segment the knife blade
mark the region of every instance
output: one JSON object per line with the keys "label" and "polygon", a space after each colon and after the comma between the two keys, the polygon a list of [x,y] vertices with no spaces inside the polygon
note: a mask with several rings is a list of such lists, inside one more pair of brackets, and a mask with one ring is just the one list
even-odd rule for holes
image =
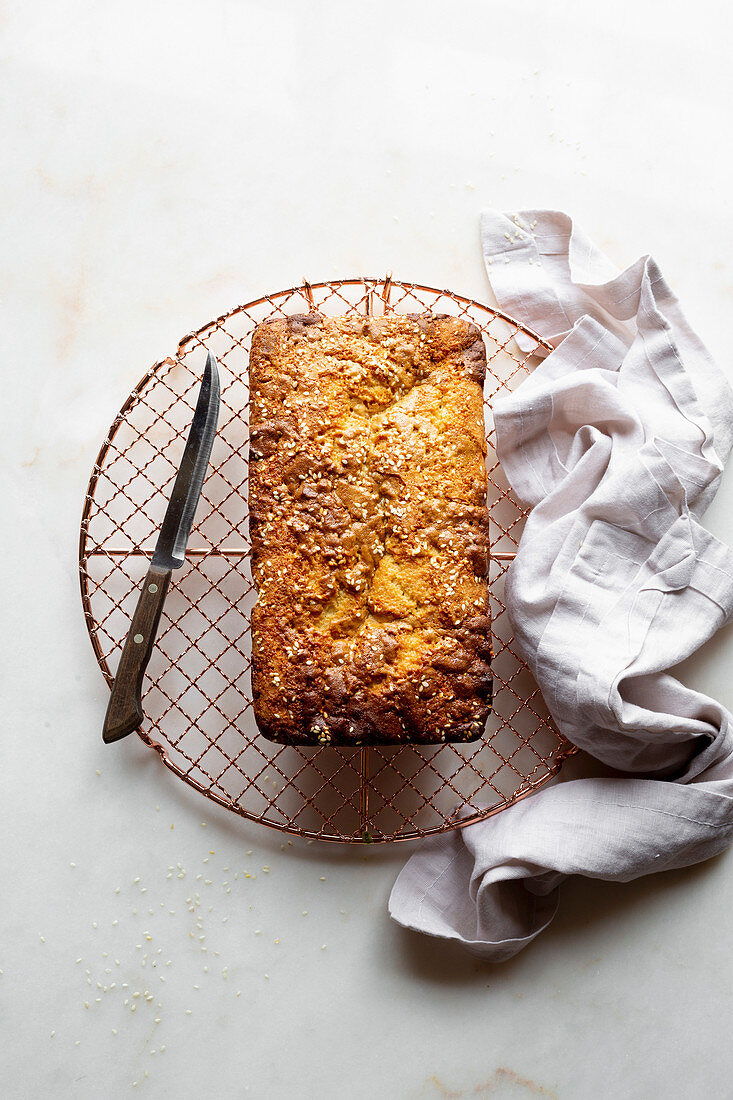
{"label": "knife blade", "polygon": [[153,649],[160,619],[173,571],[184,564],[186,548],[215,437],[220,403],[220,385],[216,361],[212,354],[208,354],[194,416],[157,542],[124,645],[105,717],[102,736],[105,744],[116,742],[139,728],[144,718],[141,701],[143,677]]}

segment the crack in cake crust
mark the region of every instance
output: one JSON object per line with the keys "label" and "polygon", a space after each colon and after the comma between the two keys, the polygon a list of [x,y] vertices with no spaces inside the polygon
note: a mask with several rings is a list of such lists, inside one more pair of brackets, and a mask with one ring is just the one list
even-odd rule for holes
{"label": "crack in cake crust", "polygon": [[252,614],[252,685],[256,719],[262,734],[278,742],[358,744],[473,740],[481,735],[490,704],[486,479],[482,391],[486,358],[479,330],[468,322],[441,315],[395,315],[385,318],[325,318],[313,313],[264,323],[254,331],[250,361],[250,529],[253,577],[260,596]]}

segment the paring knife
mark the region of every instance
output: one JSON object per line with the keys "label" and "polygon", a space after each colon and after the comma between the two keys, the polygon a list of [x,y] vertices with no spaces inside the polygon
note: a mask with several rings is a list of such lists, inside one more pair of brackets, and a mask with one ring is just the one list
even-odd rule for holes
{"label": "paring knife", "polygon": [[186,548],[216,433],[220,399],[220,385],[216,362],[209,352],[193,420],[152,559],[123,649],[105,718],[102,737],[105,744],[118,741],[139,728],[144,718],[141,702],[143,677],[150,658],[173,570],[184,565]]}

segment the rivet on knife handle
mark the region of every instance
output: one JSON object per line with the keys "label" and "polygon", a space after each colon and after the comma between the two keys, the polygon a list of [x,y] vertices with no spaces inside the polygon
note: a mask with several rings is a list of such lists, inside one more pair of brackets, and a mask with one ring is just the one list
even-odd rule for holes
{"label": "rivet on knife handle", "polygon": [[220,403],[220,383],[215,359],[209,352],[199,392],[196,408],[150,566],[121,656],[103,728],[103,741],[109,743],[119,740],[140,727],[143,717],[141,701],[143,676],[151,654],[172,572],[184,564],[187,545],[215,437]]}
{"label": "rivet on knife handle", "polygon": [[143,677],[153,649],[163,606],[171,578],[171,571],[151,565],[146,577],[124,646],[108,706],[103,729],[103,741],[108,744],[119,740],[138,729],[144,720],[141,701]]}

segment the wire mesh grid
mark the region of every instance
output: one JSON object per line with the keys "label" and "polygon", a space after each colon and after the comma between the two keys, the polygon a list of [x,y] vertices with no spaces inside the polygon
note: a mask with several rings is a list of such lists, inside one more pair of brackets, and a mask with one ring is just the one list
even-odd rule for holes
{"label": "wire mesh grid", "polygon": [[[141,737],[175,774],[208,798],[234,812],[283,831],[322,840],[364,842],[408,840],[463,825],[498,812],[547,781],[573,749],[556,731],[537,687],[514,646],[503,597],[504,576],[517,547],[526,512],[514,498],[496,458],[491,410],[495,397],[514,388],[531,370],[536,356],[550,350],[538,336],[500,312],[452,292],[394,280],[359,278],[301,285],[240,306],[182,339],[175,356],[157,363],[138,383],[115,419],[95,463],[85,501],[80,534],[80,573],[83,607],[95,655],[110,686],[157,537],[194,410],[206,349],[217,356],[223,391],[218,432],[183,568],[174,574],[148,670]],[[482,739],[466,745],[297,748],[273,744],[259,735],[254,719],[251,694],[249,618],[256,596],[250,572],[247,518],[248,448],[248,356],[251,333],[262,320],[315,310],[328,315],[433,312],[465,317],[479,326],[486,342],[488,367],[484,397],[488,452],[494,705]],[[526,352],[514,340],[521,331]]]}

